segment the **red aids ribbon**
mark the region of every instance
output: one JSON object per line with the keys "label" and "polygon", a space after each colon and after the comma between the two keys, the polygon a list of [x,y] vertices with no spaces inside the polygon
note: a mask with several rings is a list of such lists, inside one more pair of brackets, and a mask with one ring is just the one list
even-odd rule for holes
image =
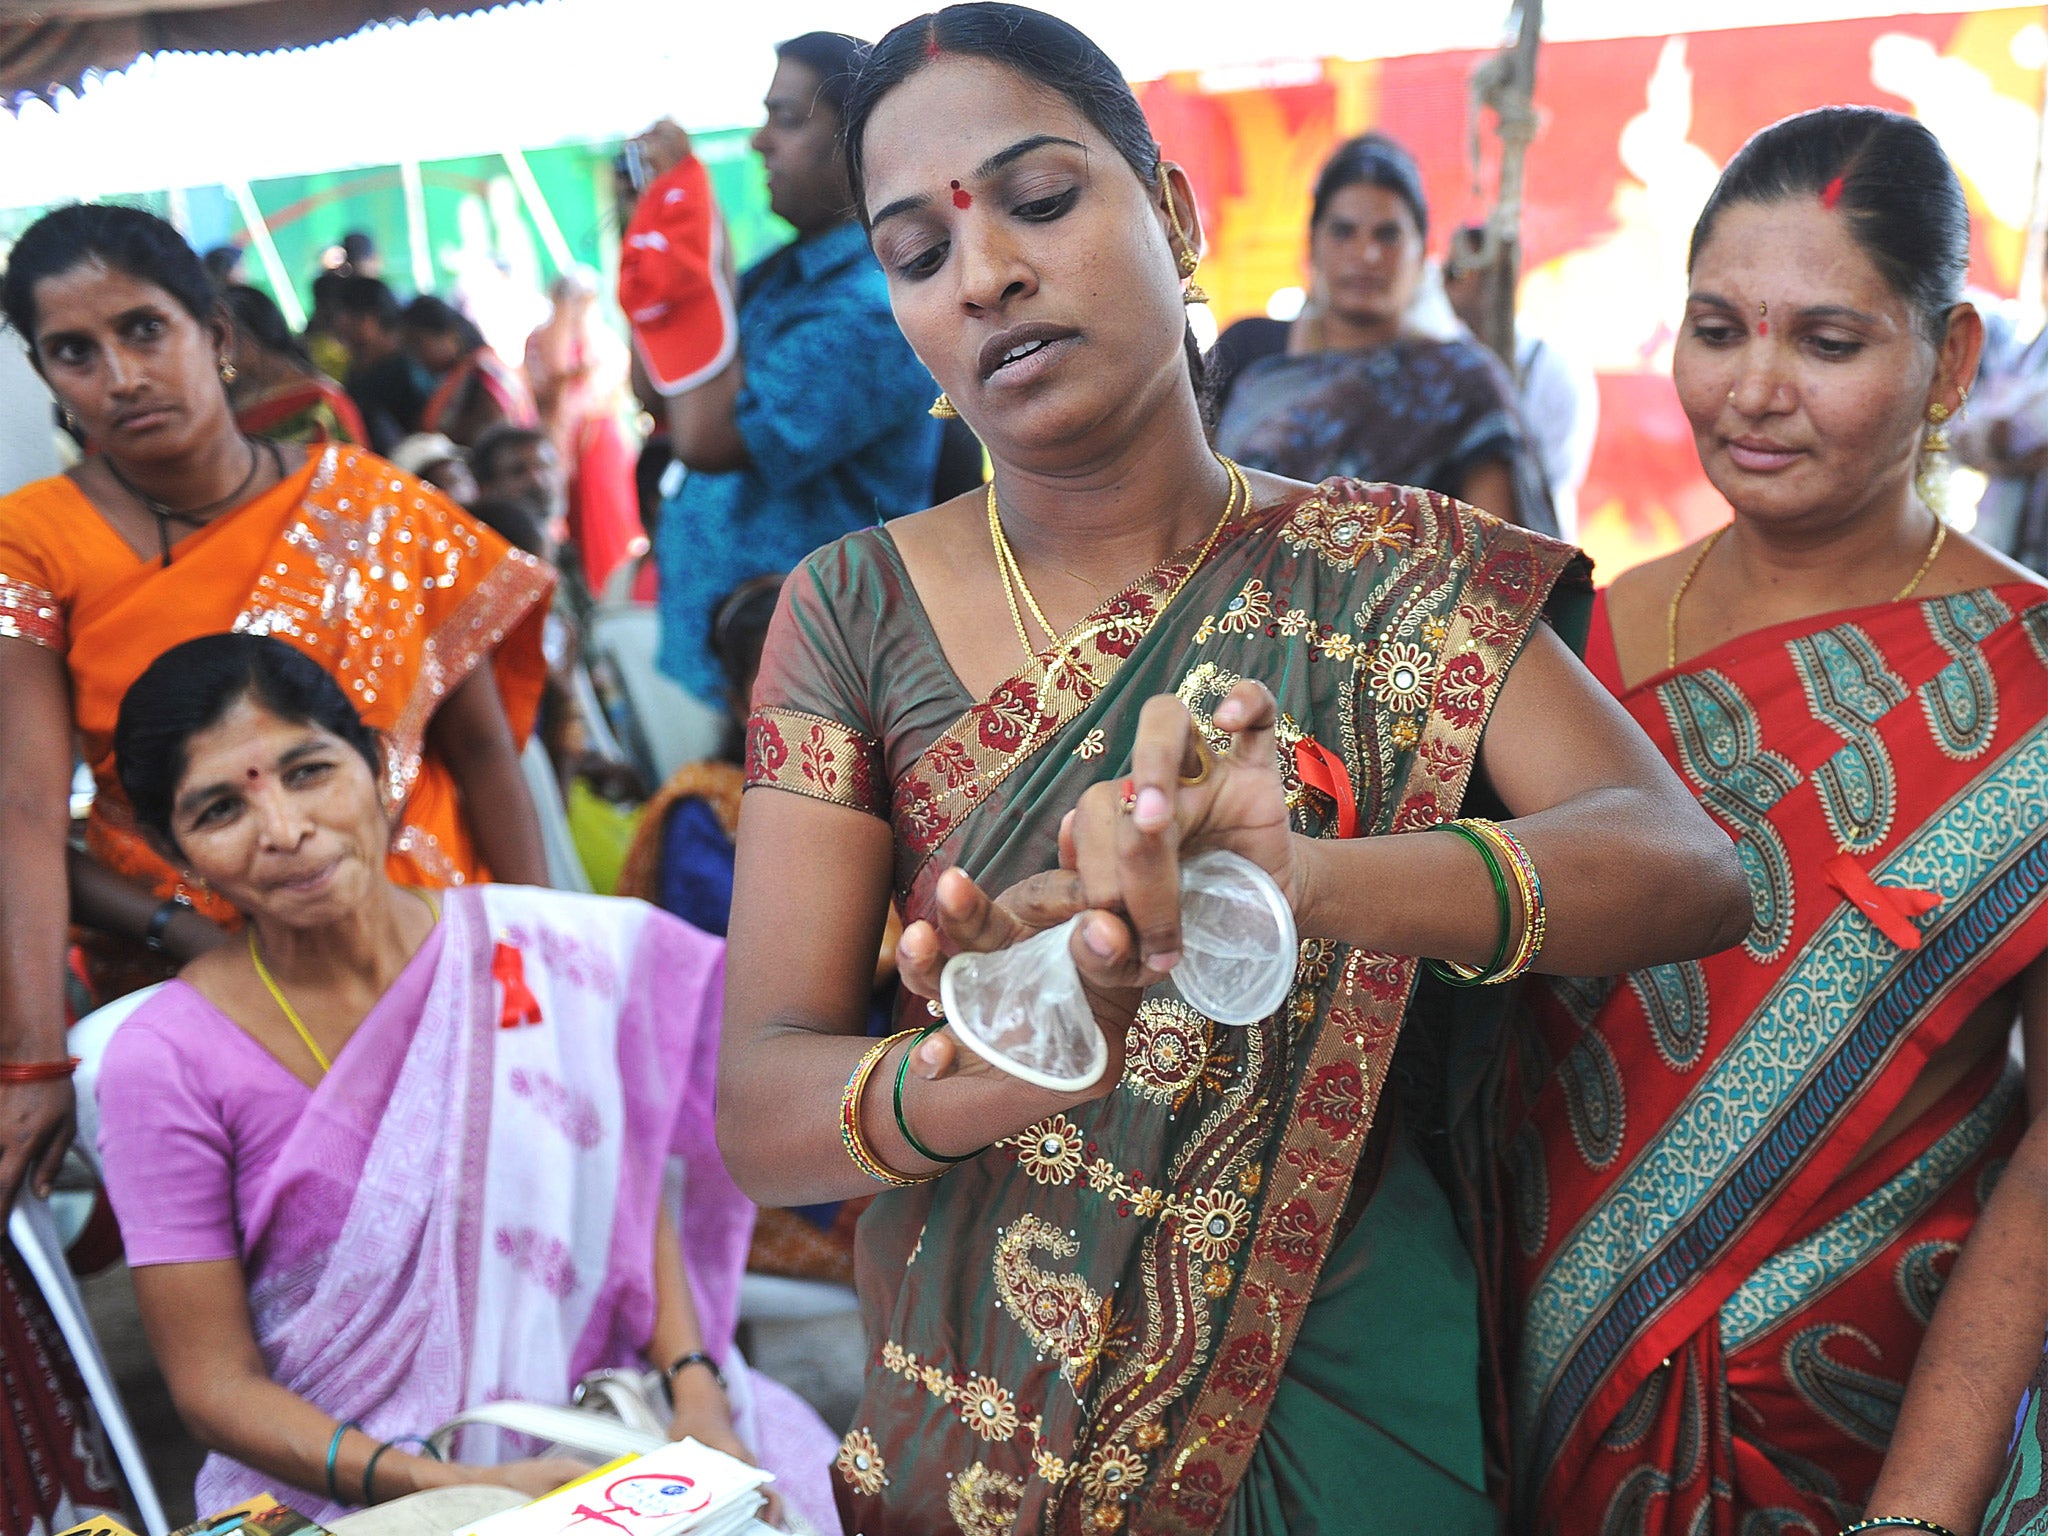
{"label": "red aids ribbon", "polygon": [[1874,922],[1878,929],[1902,949],[1913,950],[1921,946],[1921,934],[1909,919],[1939,907],[1943,899],[1934,893],[1916,889],[1879,886],[1851,856],[1843,852],[1824,865],[1828,883]]}
{"label": "red aids ribbon", "polygon": [[1358,828],[1357,806],[1348,773],[1341,759],[1311,738],[1304,737],[1297,744],[1295,752],[1296,770],[1303,783],[1329,797],[1335,803],[1338,836],[1347,839],[1356,836]]}
{"label": "red aids ribbon", "polygon": [[520,951],[509,943],[499,941],[494,948],[491,965],[492,978],[502,986],[503,992],[499,1021],[499,1028],[508,1029],[524,1024],[539,1024],[542,1020],[541,1009],[524,976],[523,957]]}

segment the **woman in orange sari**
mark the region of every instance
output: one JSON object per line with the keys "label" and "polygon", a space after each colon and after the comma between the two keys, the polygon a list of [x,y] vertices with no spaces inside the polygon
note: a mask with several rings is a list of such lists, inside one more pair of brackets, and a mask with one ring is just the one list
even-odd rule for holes
{"label": "woman in orange sari", "polygon": [[[469,521],[436,493],[366,452],[332,444],[305,451],[246,437],[236,426],[220,375],[229,332],[198,259],[171,227],[135,209],[84,205],[60,209],[33,226],[14,247],[0,301],[62,405],[100,451],[72,471],[0,498],[0,700],[9,746],[0,757],[0,840],[9,862],[0,890],[0,1065],[0,1209],[30,1165],[47,1181],[69,1137],[71,1099],[65,1076],[62,985],[67,909],[118,946],[99,967],[107,991],[160,974],[218,942],[233,913],[152,851],[135,827],[112,770],[110,740],[122,692],[165,648],[205,633],[233,630],[275,634],[320,659],[387,742],[393,877],[429,887],[489,878],[545,884],[539,825],[517,763],[544,677],[539,635],[553,578],[545,567]],[[83,854],[66,852],[74,739],[98,781]]]}

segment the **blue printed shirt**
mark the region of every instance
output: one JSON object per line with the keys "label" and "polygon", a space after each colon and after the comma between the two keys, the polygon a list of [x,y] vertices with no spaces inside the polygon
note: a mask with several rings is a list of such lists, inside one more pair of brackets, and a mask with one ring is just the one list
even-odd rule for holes
{"label": "blue printed shirt", "polygon": [[784,248],[749,269],[740,282],[739,332],[744,381],[736,402],[736,425],[749,453],[749,467],[726,473],[690,473],[662,510],[656,534],[662,669],[707,703],[723,704],[728,685],[709,647],[710,624],[720,599],[740,583],[761,574],[788,572],[814,550],[853,530],[930,505],[942,429],[927,413],[937,387],[900,332],[889,307],[885,279],[858,224],[852,222]]}

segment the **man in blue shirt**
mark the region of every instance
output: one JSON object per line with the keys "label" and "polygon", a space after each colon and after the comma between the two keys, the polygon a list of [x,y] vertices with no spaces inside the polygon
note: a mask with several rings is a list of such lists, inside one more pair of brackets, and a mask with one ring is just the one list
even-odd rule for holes
{"label": "man in blue shirt", "polygon": [[[663,504],[655,539],[662,629],[660,667],[705,701],[723,706],[726,683],[709,647],[712,616],[721,598],[750,577],[790,570],[813,550],[850,531],[929,506],[942,429],[927,413],[937,388],[893,321],[885,280],[852,209],[840,131],[845,94],[865,45],[837,33],[811,33],[779,45],[777,69],[765,98],[767,121],[751,140],[765,165],[772,210],[797,229],[797,239],[748,270],[738,283],[737,350],[723,367],[667,398],[673,455],[689,470],[678,493]],[[659,130],[641,141],[651,165],[661,161]]]}

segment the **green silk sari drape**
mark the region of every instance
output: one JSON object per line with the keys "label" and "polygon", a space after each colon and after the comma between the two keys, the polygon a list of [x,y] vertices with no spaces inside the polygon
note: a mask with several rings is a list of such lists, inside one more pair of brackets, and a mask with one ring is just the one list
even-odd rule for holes
{"label": "green silk sari drape", "polygon": [[[866,1395],[837,1462],[848,1530],[904,1536],[927,1532],[1492,1531],[1479,1417],[1479,1330],[1472,1264],[1439,1182],[1399,1133],[1368,1139],[1415,982],[1415,961],[1305,940],[1295,990],[1274,1017],[1246,1029],[1213,1025],[1162,987],[1143,1004],[1114,1093],[1013,1136],[930,1184],[880,1194],[860,1225],[859,1280],[872,1354]],[[749,740],[749,785],[805,794],[890,820],[905,918],[927,914],[937,874],[955,863],[994,892],[1056,863],[1058,821],[1090,783],[1124,773],[1143,700],[1175,692],[1203,726],[1236,680],[1259,678],[1280,700],[1280,762],[1298,830],[1335,836],[1338,801],[1301,781],[1296,753],[1309,740],[1343,763],[1361,834],[1414,833],[1458,814],[1499,683],[1559,588],[1582,600],[1587,568],[1572,550],[1428,492],[1335,480],[1233,526],[1198,571],[1181,555],[1118,594],[1074,631],[1066,664],[1029,670],[976,701],[951,674],[886,531],[864,531],[818,553],[792,576],[764,657]]]}

